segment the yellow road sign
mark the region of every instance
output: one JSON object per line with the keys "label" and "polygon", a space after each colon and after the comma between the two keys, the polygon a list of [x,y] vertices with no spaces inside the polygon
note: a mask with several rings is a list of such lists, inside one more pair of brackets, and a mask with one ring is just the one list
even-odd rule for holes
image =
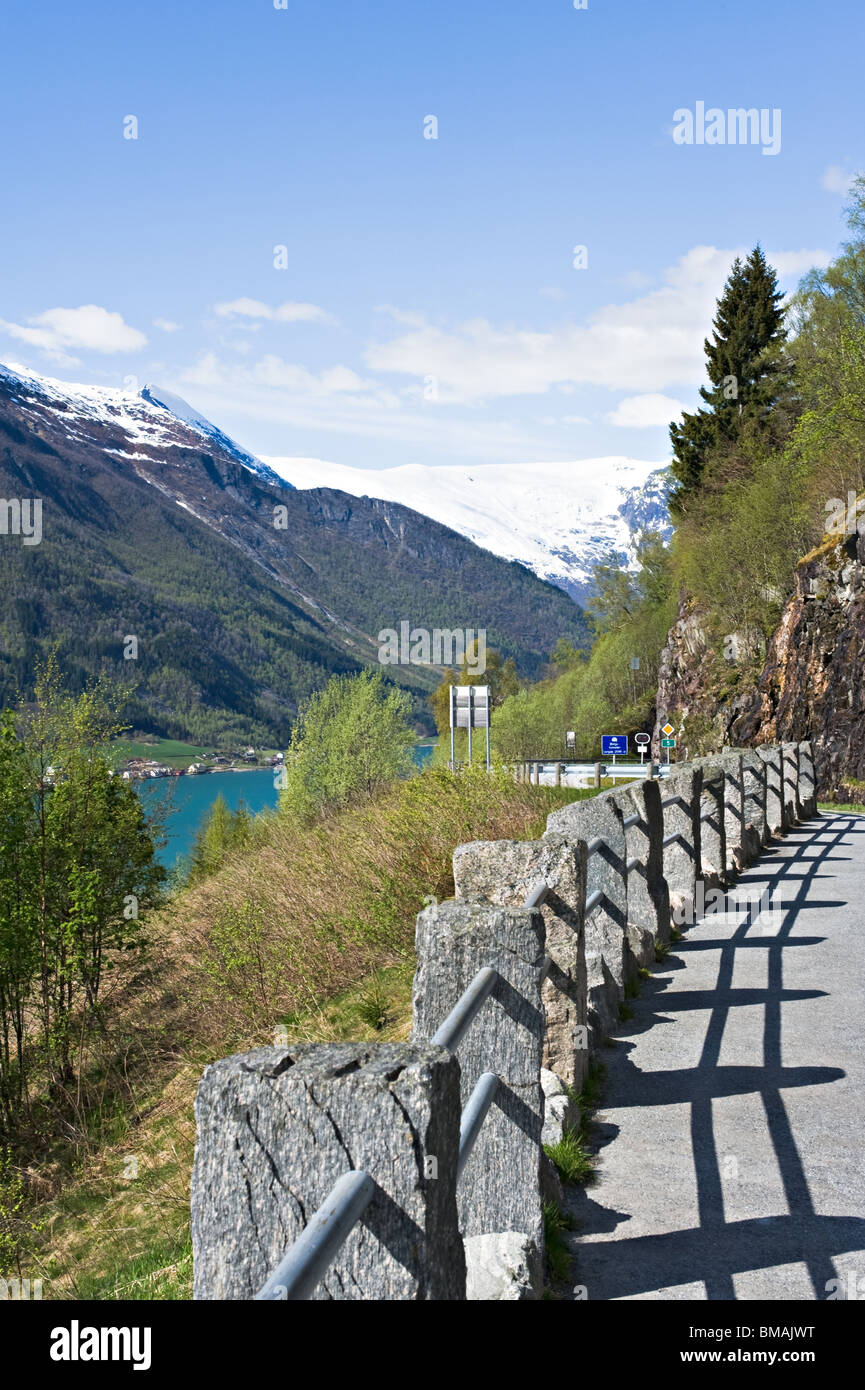
{"label": "yellow road sign", "polygon": [[673,726],[668,723],[663,727],[662,732],[667,737],[671,736],[674,732]]}

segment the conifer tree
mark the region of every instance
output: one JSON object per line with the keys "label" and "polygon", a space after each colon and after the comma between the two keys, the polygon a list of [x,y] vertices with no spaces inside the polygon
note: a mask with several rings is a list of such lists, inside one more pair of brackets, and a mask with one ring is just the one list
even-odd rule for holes
{"label": "conifer tree", "polygon": [[777,287],[777,277],[758,244],[743,264],[737,256],[716,308],[712,338],[704,341],[709,386],[701,387],[700,394],[707,407],[694,413],[684,412],[681,423],[671,423],[670,432],[674,451],[673,472],[680,484],[671,501],[674,512],[686,511],[689,496],[704,486],[726,482],[741,469],[741,448],[748,439],[771,444],[779,442],[792,422],[795,407],[791,368],[785,354],[786,333],[781,293]]}

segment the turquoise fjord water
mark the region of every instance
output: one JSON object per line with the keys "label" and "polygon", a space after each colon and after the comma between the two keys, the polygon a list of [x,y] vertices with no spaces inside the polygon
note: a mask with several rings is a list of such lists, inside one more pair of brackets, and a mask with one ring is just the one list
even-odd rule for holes
{"label": "turquoise fjord water", "polygon": [[[273,769],[218,773],[149,780],[137,785],[145,809],[163,802],[168,808],[166,823],[167,842],[158,858],[169,868],[174,867],[180,859],[189,854],[199,829],[220,792],[230,809],[235,811],[241,803],[253,814],[276,806],[278,797]],[[432,746],[426,745],[415,748],[415,762],[423,767],[431,757]]]}

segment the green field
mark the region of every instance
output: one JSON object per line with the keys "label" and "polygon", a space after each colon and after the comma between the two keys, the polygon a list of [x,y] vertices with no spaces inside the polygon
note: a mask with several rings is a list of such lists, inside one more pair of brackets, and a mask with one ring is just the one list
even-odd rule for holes
{"label": "green field", "polygon": [[[131,758],[152,759],[173,768],[186,768],[191,762],[202,760],[208,755],[215,753],[224,754],[225,750],[218,748],[194,745],[177,740],[157,739],[145,742],[125,739],[118,739],[110,745],[109,758],[117,765]],[[256,748],[257,755],[270,754],[276,750],[263,750]]]}
{"label": "green field", "polygon": [[[225,754],[225,749],[190,744],[182,741],[155,738],[147,741],[120,739],[113,742],[107,752],[108,759],[115,767],[123,764],[130,758],[152,759],[173,768],[187,768],[191,762],[202,760],[214,753]],[[417,739],[417,746],[435,746],[438,740],[434,737],[424,736]],[[258,757],[269,756],[280,750],[255,748]]]}

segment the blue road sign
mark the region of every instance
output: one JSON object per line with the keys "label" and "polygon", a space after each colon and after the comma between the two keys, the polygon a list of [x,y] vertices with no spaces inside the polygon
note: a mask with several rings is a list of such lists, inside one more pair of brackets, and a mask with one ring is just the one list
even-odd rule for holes
{"label": "blue road sign", "polygon": [[621,735],[602,735],[602,755],[607,756],[623,755],[628,753],[628,740],[627,736]]}

